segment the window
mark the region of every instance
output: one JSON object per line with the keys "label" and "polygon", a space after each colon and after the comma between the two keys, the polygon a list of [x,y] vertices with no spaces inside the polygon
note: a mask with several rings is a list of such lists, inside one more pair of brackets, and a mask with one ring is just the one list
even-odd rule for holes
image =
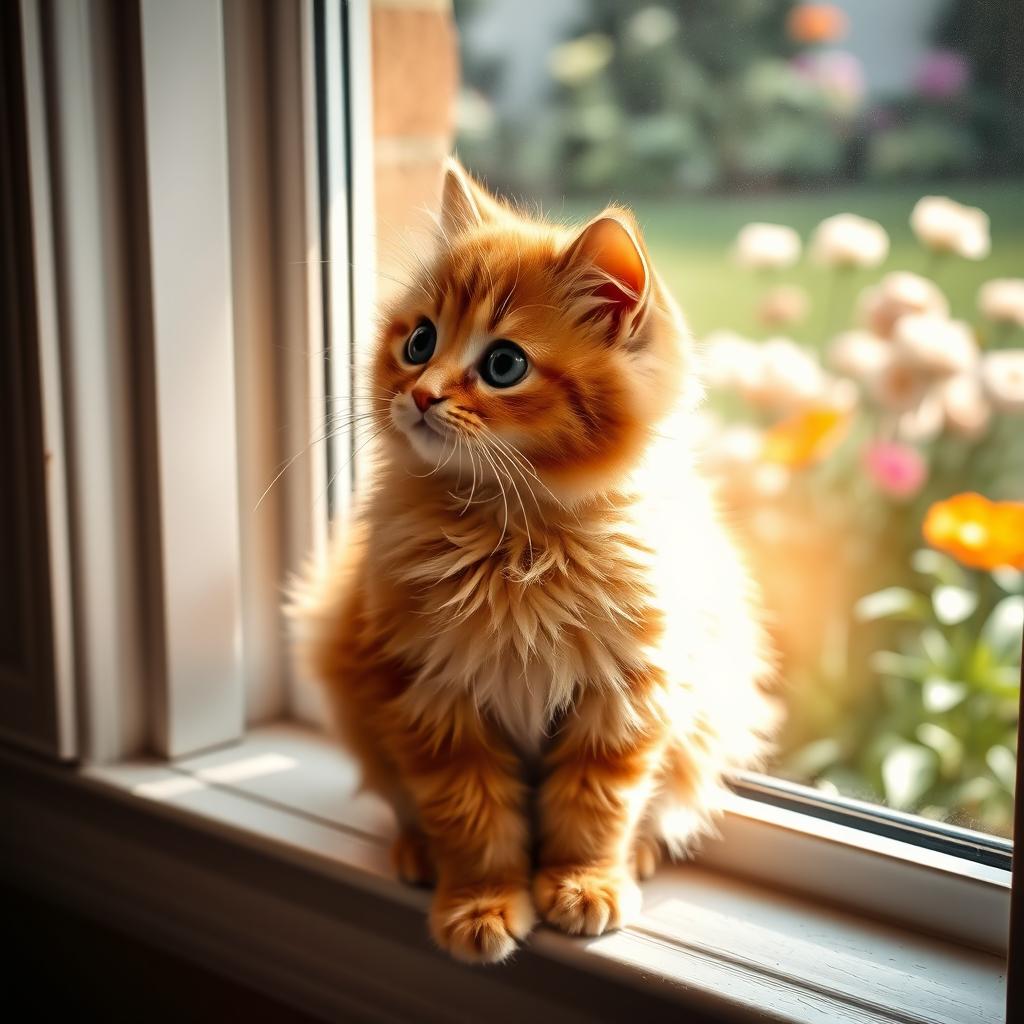
{"label": "window", "polygon": [[[283,948],[307,931],[305,913],[354,917],[330,934],[358,948],[373,998],[380,951],[409,956],[426,992],[458,975],[378,925],[373,900],[416,903],[390,885],[382,854],[389,825],[380,805],[350,796],[352,769],[320,733],[319,694],[291,677],[280,610],[281,589],[310,551],[323,553],[329,516],[344,516],[371,437],[344,427],[359,408],[360,339],[369,339],[376,303],[402,278],[401,260],[427,229],[456,116],[464,161],[501,190],[548,200],[556,213],[578,216],[612,195],[636,203],[659,266],[687,305],[698,335],[742,330],[742,343],[766,348],[755,314],[769,285],[725,256],[748,219],[790,221],[804,233],[841,204],[882,221],[894,247],[914,251],[895,214],[923,189],[906,183],[863,186],[872,158],[893,176],[915,174],[935,107],[893,99],[884,133],[831,94],[853,72],[792,34],[833,31],[776,18],[743,30],[755,53],[720,53],[741,78],[764,59],[756,88],[779,94],[780,121],[739,110],[764,130],[735,167],[672,122],[643,77],[635,81],[622,68],[627,50],[664,86],[699,81],[716,13],[681,66],[683,19],[708,5],[654,4],[643,8],[561,0],[537,8],[537,18],[516,17],[517,5],[445,3],[250,2],[59,5],[25,0],[4,13],[7,48],[20,42],[31,202],[31,283],[15,274],[5,233],[4,276],[35,290],[36,336],[19,334],[25,386],[4,382],[12,423],[37,432],[31,445],[0,448],[5,461],[28,453],[37,464],[15,467],[35,515],[21,577],[49,592],[52,633],[40,648],[40,670],[2,633],[4,665],[15,662],[44,698],[27,725],[4,710],[4,733],[77,762],[77,770],[48,774],[40,764],[18,764],[19,794],[0,782],[28,844],[40,836],[36,877],[62,877],[62,891],[121,904],[127,924],[141,920],[208,953],[266,882],[270,901],[307,898],[285,942],[274,946],[274,913],[242,940],[257,976],[281,954],[285,969],[329,986],[323,950]],[[906,939],[904,948],[946,966],[956,960],[982,993],[957,1008],[991,1007],[1000,999],[996,960],[959,945],[1002,952],[1007,918],[1012,696],[1003,670],[1019,663],[1006,638],[1019,629],[1012,572],[984,578],[1003,590],[990,669],[1006,692],[986,722],[999,730],[969,766],[988,790],[971,804],[936,796],[952,742],[967,744],[948,718],[888,726],[902,751],[893,768],[858,769],[876,704],[906,700],[895,670],[881,686],[866,653],[844,658],[829,628],[817,653],[834,667],[828,682],[872,692],[876,703],[851,706],[858,742],[827,760],[840,740],[836,711],[815,706],[818,661],[788,647],[793,734],[772,776],[736,779],[736,805],[689,883],[673,874],[653,889],[660,917],[599,947],[539,941],[538,1000],[602,962],[640,986],[654,969],[678,996],[699,975],[699,990],[730,989],[736,966],[717,949],[757,899],[756,956],[739,958],[759,979],[743,996],[749,1010],[784,990],[786,1014],[799,1017],[804,981],[780,978],[773,938],[812,920],[829,938],[795,946],[801,977],[814,971],[815,952],[841,939],[852,917],[835,924],[836,876],[858,881],[839,897],[862,913],[946,937]],[[929,549],[873,562],[883,596],[862,602],[860,577],[834,571],[827,582],[858,583],[839,623],[859,636],[849,648],[920,658],[919,567],[950,574],[928,613],[942,622],[975,578]],[[1014,237],[1017,158],[1002,134],[970,119],[955,123],[1001,177],[989,180],[966,172],[988,168],[944,163],[943,190],[982,205],[998,194],[1007,208],[993,215],[992,258]],[[842,446],[807,470],[775,474],[786,486],[734,506],[749,529],[789,514],[804,475],[844,512],[851,493],[828,474]],[[851,310],[862,280],[801,263],[769,283],[819,291],[834,279],[836,310]],[[947,261],[956,314],[990,273],[986,264]],[[714,395],[708,436],[716,445],[729,419],[757,422],[740,395]],[[913,39],[921,39],[933,8],[923,1],[887,44],[905,66]],[[687,946],[679,936],[688,901],[705,886],[708,932]],[[801,369],[832,328],[813,304],[799,339]],[[626,172],[600,143],[611,121],[631,140]],[[152,857],[166,886],[117,867],[162,843]],[[891,514],[915,537],[928,491]],[[845,991],[836,1004],[857,1020],[870,990]],[[931,787],[900,799],[885,788],[891,776]],[[845,4],[852,48],[867,4]],[[947,84],[964,70],[948,53],[933,66]],[[938,680],[948,702],[975,677]],[[305,879],[349,887],[335,902]],[[86,845],[94,855],[79,873],[67,869]],[[795,888],[817,904],[801,908],[783,893]],[[52,459],[44,486],[37,478],[41,449]],[[1014,466],[994,498],[1013,498]],[[972,692],[936,715],[974,707]],[[0,555],[23,557],[22,542],[0,544]],[[466,1006],[488,982],[464,982]],[[175,863],[167,851],[188,848],[195,861]],[[216,914],[219,891],[239,913]],[[738,200],[722,182],[762,196]]]}
{"label": "window", "polygon": [[[557,217],[586,217],[611,197],[636,209],[657,267],[679,299],[700,345],[709,396],[703,414],[702,455],[756,567],[783,662],[788,719],[771,773],[831,797],[851,797],[1006,838],[1011,834],[1024,588],[1024,288],[1019,276],[1024,236],[1024,152],[1020,139],[1019,69],[999,43],[1020,16],[1013,2],[777,4],[660,2],[646,5],[554,3],[529,20],[510,2],[457,4],[462,70],[457,144],[463,160],[501,193],[543,200]],[[762,798],[808,800],[782,784],[750,779],[741,788]]]}

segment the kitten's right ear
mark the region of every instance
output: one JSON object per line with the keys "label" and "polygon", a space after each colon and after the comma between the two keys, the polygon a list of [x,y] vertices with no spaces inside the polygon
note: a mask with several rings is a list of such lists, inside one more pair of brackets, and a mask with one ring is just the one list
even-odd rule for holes
{"label": "kitten's right ear", "polygon": [[455,158],[448,158],[446,162],[440,214],[440,225],[445,237],[452,238],[466,230],[494,220],[499,209],[495,200],[482,189]]}

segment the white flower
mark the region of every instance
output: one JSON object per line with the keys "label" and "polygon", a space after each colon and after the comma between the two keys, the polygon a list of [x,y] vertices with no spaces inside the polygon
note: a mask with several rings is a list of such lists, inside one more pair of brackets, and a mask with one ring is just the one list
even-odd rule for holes
{"label": "white flower", "polygon": [[894,325],[899,318],[910,313],[932,313],[946,317],[949,313],[949,305],[941,290],[930,280],[912,272],[890,272],[877,284],[863,291],[858,302],[860,319],[881,338],[890,337]]}
{"label": "white flower", "polygon": [[978,376],[972,373],[956,375],[938,385],[938,396],[941,403],[946,424],[953,433],[972,439],[982,436],[987,429],[991,418],[991,408],[983,392]]}
{"label": "white flower", "polygon": [[869,331],[851,330],[838,335],[832,342],[828,351],[828,361],[833,370],[859,381],[867,380],[891,360],[891,346],[886,342]]}
{"label": "white flower", "polygon": [[937,437],[941,431],[944,423],[944,409],[939,395],[934,390],[926,393],[917,406],[903,413],[897,420],[896,429],[897,436],[902,440],[912,443],[925,443]]}
{"label": "white flower", "polygon": [[787,467],[761,461],[764,444],[763,432],[750,424],[732,424],[712,435],[702,447],[700,463],[703,469],[722,486],[729,499],[744,502],[753,498],[776,498],[785,491],[791,481],[791,474]]}
{"label": "white flower", "polygon": [[786,491],[791,481],[792,473],[787,467],[774,463],[761,462],[752,467],[750,475],[750,484],[755,494],[761,498],[773,498],[778,497]]}
{"label": "white flower", "polygon": [[734,252],[736,260],[741,266],[756,269],[775,269],[789,267],[798,261],[801,251],[801,242],[798,233],[788,226],[757,222],[748,224],[742,228],[737,238]]}
{"label": "white flower", "polygon": [[918,368],[890,352],[889,356],[866,380],[868,392],[878,405],[890,411],[905,411],[917,408],[922,401],[928,389],[928,380]]}
{"label": "white flower", "polygon": [[709,441],[704,461],[706,465],[725,466],[746,465],[758,459],[763,447],[763,438],[761,432],[755,427],[745,424],[735,424],[722,429]]}
{"label": "white flower", "polygon": [[992,280],[982,285],[978,298],[978,307],[983,316],[994,321],[1013,323],[1024,326],[1024,279],[1013,279],[1008,278]]}
{"label": "white flower", "polygon": [[721,330],[710,333],[703,341],[699,350],[700,376],[708,387],[719,389],[737,389],[759,373],[760,349],[758,345],[731,331]]}
{"label": "white flower", "polygon": [[772,338],[759,345],[760,364],[758,373],[745,382],[740,391],[753,404],[775,408],[784,408],[801,405],[814,401],[822,395],[828,381],[815,354],[786,338]]}
{"label": "white flower", "polygon": [[815,230],[811,243],[811,252],[817,262],[834,267],[858,267],[867,268],[877,266],[885,260],[889,250],[889,238],[884,228],[877,222],[849,213],[843,213],[828,218],[821,222]]}
{"label": "white flower", "polygon": [[978,350],[971,328],[963,321],[949,320],[935,314],[911,314],[901,318],[896,322],[893,333],[893,343],[898,356],[924,373],[935,376],[945,376],[970,370],[977,364]]}
{"label": "white flower", "polygon": [[1009,349],[987,353],[983,356],[981,366],[981,378],[985,391],[995,407],[1001,411],[1009,413],[1024,413],[1024,349]]}
{"label": "white flower", "polygon": [[926,196],[919,200],[912,211],[910,222],[913,231],[925,246],[939,252],[951,252],[968,259],[979,260],[988,255],[990,249],[989,218],[981,209],[965,206],[947,197],[937,196]]}
{"label": "white flower", "polygon": [[763,323],[770,326],[779,326],[799,322],[806,318],[810,304],[807,292],[798,286],[792,285],[783,285],[769,291],[760,301],[757,308],[758,319]]}
{"label": "white flower", "polygon": [[858,405],[859,393],[857,385],[851,380],[840,377],[828,379],[820,400],[823,405],[841,412],[852,413]]}

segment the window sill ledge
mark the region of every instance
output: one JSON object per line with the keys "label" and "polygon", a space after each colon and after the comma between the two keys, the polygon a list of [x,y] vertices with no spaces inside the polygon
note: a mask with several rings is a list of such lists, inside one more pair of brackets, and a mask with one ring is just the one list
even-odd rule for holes
{"label": "window sill ledge", "polygon": [[634,926],[596,939],[576,940],[540,928],[511,965],[487,969],[462,967],[429,947],[424,918],[429,895],[397,884],[388,870],[386,852],[392,826],[387,810],[369,796],[351,797],[355,770],[323,735],[299,726],[277,725],[252,730],[241,745],[175,764],[136,763],[69,771],[12,758],[0,784],[0,810],[8,824],[0,853],[8,877],[44,886],[50,894],[328,1019],[462,1019],[486,1006],[489,1019],[579,1020],[676,1017],[684,1006],[710,1020],[999,1022],[1003,1019],[1004,960],[794,897],[700,865],[670,866],[644,885],[644,911]]}

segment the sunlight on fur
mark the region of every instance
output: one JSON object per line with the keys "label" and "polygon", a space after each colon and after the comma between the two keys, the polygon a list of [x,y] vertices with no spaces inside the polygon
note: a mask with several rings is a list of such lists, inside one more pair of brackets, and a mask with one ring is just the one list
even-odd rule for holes
{"label": "sunlight on fur", "polygon": [[758,619],[756,595],[718,515],[708,486],[693,467],[687,436],[689,414],[699,397],[686,323],[654,271],[633,215],[614,207],[574,231],[543,222],[492,198],[454,161],[446,173],[436,252],[417,254],[417,269],[407,291],[386,311],[354,422],[369,423],[377,448],[372,480],[358,497],[358,513],[340,526],[330,558],[296,586],[290,607],[300,668],[325,686],[339,734],[362,766],[366,786],[391,803],[401,828],[393,851],[396,870],[408,882],[436,885],[429,926],[436,941],[460,960],[497,962],[511,954],[540,918],[571,934],[595,935],[624,924],[641,906],[637,879],[650,876],[665,853],[682,857],[710,827],[724,791],[723,772],[759,763],[776,716],[764,689],[771,661]]}

